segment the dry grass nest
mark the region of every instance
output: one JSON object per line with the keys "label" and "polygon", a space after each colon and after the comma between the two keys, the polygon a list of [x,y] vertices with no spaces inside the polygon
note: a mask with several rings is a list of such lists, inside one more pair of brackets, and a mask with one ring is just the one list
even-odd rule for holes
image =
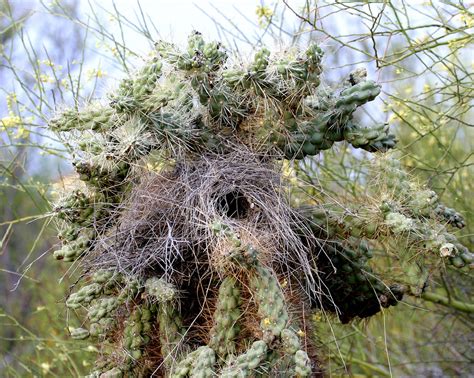
{"label": "dry grass nest", "polygon": [[[283,276],[288,276],[288,282],[299,282],[302,290],[314,292],[318,283],[315,263],[311,256],[319,242],[308,227],[307,222],[299,212],[291,207],[279,164],[272,159],[267,159],[246,149],[240,148],[226,155],[203,155],[196,159],[180,161],[173,169],[156,172],[147,171],[138,174],[139,180],[126,200],[116,210],[119,214],[114,226],[97,240],[93,251],[86,262],[87,270],[112,269],[127,276],[145,279],[151,276],[161,276],[180,287],[192,285],[190,281],[204,283],[212,276],[225,276],[233,269],[239,269],[227,258],[236,248],[233,239],[237,238],[242,246],[250,246],[257,251],[259,261]],[[216,232],[216,228],[223,228],[229,232]]]}

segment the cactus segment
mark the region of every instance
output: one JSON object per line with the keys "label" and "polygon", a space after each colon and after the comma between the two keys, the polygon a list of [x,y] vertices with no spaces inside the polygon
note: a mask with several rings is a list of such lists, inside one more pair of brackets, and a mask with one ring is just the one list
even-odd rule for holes
{"label": "cactus segment", "polygon": [[268,350],[267,344],[263,340],[258,340],[253,343],[246,353],[239,355],[231,365],[223,369],[220,376],[223,378],[236,378],[247,377],[251,376],[254,371],[266,358]]}
{"label": "cactus segment", "polygon": [[214,315],[214,324],[210,332],[210,337],[209,346],[216,351],[220,358],[224,358],[229,354],[235,353],[235,339],[237,338],[240,328],[238,321],[241,315],[240,304],[240,291],[238,283],[236,279],[232,277],[226,277],[222,282],[219,291],[216,309]]}
{"label": "cactus segment", "polygon": [[152,313],[147,306],[140,306],[134,310],[129,318],[125,323],[123,346],[127,351],[127,357],[129,362],[137,360],[142,357],[142,348],[149,342],[150,338],[148,335],[151,329],[151,323]]}
{"label": "cactus segment", "polygon": [[249,284],[251,290],[258,307],[258,314],[261,318],[260,325],[264,333],[263,340],[268,342],[272,341],[275,337],[279,337],[282,331],[286,328],[289,317],[287,311],[285,298],[278,282],[270,270],[262,266],[257,266],[250,279]]}
{"label": "cactus segment", "polygon": [[103,166],[93,161],[77,160],[73,164],[76,171],[79,175],[80,179],[94,187],[100,188],[115,187],[122,183],[127,175],[130,168],[130,164],[124,161],[120,162],[113,166],[109,167]]}
{"label": "cactus segment", "polygon": [[78,308],[84,304],[90,303],[94,299],[100,295],[102,291],[102,286],[96,282],[91,284],[83,287],[75,293],[72,293],[66,301],[66,306],[69,308],[74,309]]}
{"label": "cactus segment", "polygon": [[358,107],[366,103],[375,99],[381,91],[381,87],[373,81],[369,80],[360,82],[342,91],[336,103],[336,108],[341,115],[347,116],[353,113],[356,109]]}
{"label": "cactus segment", "polygon": [[445,221],[449,224],[460,229],[464,228],[465,227],[465,223],[464,219],[461,214],[460,214],[454,209],[445,206],[441,204],[438,204],[434,210],[437,216],[441,219]]}
{"label": "cactus segment", "polygon": [[389,126],[386,124],[380,124],[369,127],[362,127],[351,122],[344,128],[344,139],[356,148],[361,148],[369,152],[374,152],[378,151],[385,152],[394,147],[396,143],[395,135],[389,133]]}
{"label": "cactus segment", "polygon": [[66,110],[54,118],[50,120],[49,127],[56,132],[68,132],[74,130],[84,131],[89,130],[100,132],[106,131],[112,127],[116,116],[113,109],[109,108],[94,107],[90,107],[80,111],[73,109]]}
{"label": "cactus segment", "polygon": [[300,343],[299,338],[295,332],[287,328],[282,331],[281,336],[282,344],[282,348],[284,352],[290,355],[294,355],[301,347]]}
{"label": "cactus segment", "polygon": [[295,364],[295,369],[296,377],[309,377],[311,373],[311,363],[309,358],[306,352],[302,350],[298,350],[295,354],[294,358]]}
{"label": "cactus segment", "polygon": [[197,349],[198,353],[196,354],[194,362],[193,362],[190,374],[192,377],[201,378],[211,378],[214,376],[213,367],[216,361],[215,354],[214,350],[207,346],[204,346]]}
{"label": "cactus segment", "polygon": [[53,255],[57,260],[61,260],[67,262],[74,262],[85,254],[86,254],[89,249],[91,245],[91,235],[93,235],[93,231],[89,230],[84,230],[77,235],[75,239],[62,246],[62,248],[58,250],[54,251]]}
{"label": "cactus segment", "polygon": [[171,283],[167,282],[162,278],[152,277],[145,282],[145,289],[148,295],[153,297],[160,303],[170,302],[174,301],[178,299],[178,292],[175,286]]}
{"label": "cactus segment", "polygon": [[178,351],[178,347],[182,339],[182,322],[179,312],[176,307],[176,303],[178,303],[178,292],[173,284],[167,282],[162,278],[152,277],[145,282],[145,290],[147,294],[155,299],[158,303],[158,311],[157,318],[159,325],[159,335],[161,343],[161,350],[164,361],[167,366],[171,366]]}
{"label": "cactus segment", "polygon": [[59,204],[54,209],[58,218],[79,226],[89,226],[93,223],[94,219],[101,217],[103,197],[98,194],[95,194],[91,196],[86,195],[82,190],[75,190]]}
{"label": "cactus segment", "polygon": [[140,107],[141,102],[151,95],[161,75],[162,63],[156,56],[139,71],[133,79],[129,78],[123,80],[120,84],[117,93],[111,97],[110,105],[119,113],[128,113],[136,111],[141,108]]}

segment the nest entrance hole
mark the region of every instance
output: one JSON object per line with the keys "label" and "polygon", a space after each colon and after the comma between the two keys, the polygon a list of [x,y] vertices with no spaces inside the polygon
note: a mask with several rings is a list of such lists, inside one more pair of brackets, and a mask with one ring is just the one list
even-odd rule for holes
{"label": "nest entrance hole", "polygon": [[219,213],[229,218],[238,219],[243,219],[247,217],[250,208],[250,204],[246,197],[238,190],[235,190],[228,193],[217,198],[217,209]]}

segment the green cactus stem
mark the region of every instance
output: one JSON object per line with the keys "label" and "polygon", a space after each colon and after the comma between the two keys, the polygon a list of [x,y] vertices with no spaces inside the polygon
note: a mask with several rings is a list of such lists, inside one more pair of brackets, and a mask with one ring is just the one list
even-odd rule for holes
{"label": "green cactus stem", "polygon": [[275,337],[280,337],[281,332],[286,328],[289,319],[286,302],[281,288],[278,281],[269,269],[262,266],[257,266],[254,271],[249,281],[249,287],[253,294],[258,307],[258,314],[261,318],[260,325],[264,333],[263,340],[270,343]]}
{"label": "green cactus stem", "polygon": [[241,294],[238,282],[234,277],[227,277],[222,281],[219,292],[216,309],[214,315],[214,325],[210,332],[210,337],[209,346],[214,349],[220,358],[224,358],[229,354],[235,353],[235,340],[239,334],[240,328],[238,321],[241,315],[240,305],[241,303],[240,296]]}
{"label": "green cactus stem", "polygon": [[253,343],[247,352],[236,357],[235,361],[229,366],[223,369],[220,376],[223,378],[233,378],[248,377],[266,360],[267,356],[268,348],[266,343],[262,340],[258,340]]}

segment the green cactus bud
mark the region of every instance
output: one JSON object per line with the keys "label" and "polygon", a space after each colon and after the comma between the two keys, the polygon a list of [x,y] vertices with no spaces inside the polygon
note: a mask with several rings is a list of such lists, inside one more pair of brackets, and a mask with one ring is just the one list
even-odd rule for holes
{"label": "green cactus bud", "polygon": [[91,323],[96,323],[101,319],[107,317],[112,317],[114,312],[120,304],[120,303],[117,297],[105,297],[96,300],[88,309],[88,317]]}
{"label": "green cactus bud", "polygon": [[460,256],[457,256],[449,258],[449,263],[455,267],[458,268],[463,268],[466,264],[464,260]]}
{"label": "green cactus bud", "polygon": [[117,112],[122,113],[122,112],[129,113],[142,110],[143,103],[146,103],[146,99],[152,94],[162,73],[162,63],[156,56],[140,70],[136,74],[134,78],[127,78],[122,81],[116,94],[112,96],[110,104]]}
{"label": "green cactus bud", "polygon": [[227,69],[222,73],[222,77],[225,83],[226,83],[232,88],[240,88],[238,87],[249,88],[251,83],[247,82],[245,70],[233,69]]}
{"label": "green cactus bud", "polygon": [[76,239],[69,243],[65,245],[60,249],[53,252],[54,259],[61,260],[67,262],[73,262],[83,256],[88,251],[91,244],[91,235],[95,232],[92,230],[85,230],[80,232]]}
{"label": "green cactus bud", "polygon": [[97,193],[88,195],[80,190],[73,190],[67,197],[63,199],[55,206],[54,210],[59,218],[71,223],[81,226],[89,226],[97,219],[104,215],[102,202],[104,202],[103,196]]}
{"label": "green cactus bud", "polygon": [[123,333],[123,346],[128,352],[126,355],[127,359],[132,363],[142,357],[142,349],[150,340],[149,336],[146,335],[151,331],[150,318],[151,320],[150,310],[145,304],[140,306],[136,307],[125,322],[125,327]]}
{"label": "green cactus bud", "polygon": [[474,262],[474,254],[468,251],[463,251],[460,255],[461,259],[463,260],[466,265],[472,265]]}
{"label": "green cactus bud", "polygon": [[167,367],[171,365],[176,355],[179,351],[178,347],[182,341],[183,337],[183,327],[181,317],[175,305],[171,302],[164,302],[159,305],[157,318],[159,325],[159,333],[161,345],[161,351]]}
{"label": "green cactus bud", "polygon": [[91,323],[89,328],[90,336],[95,337],[105,337],[109,331],[115,324],[115,319],[106,317],[102,318],[96,322],[95,323]]}
{"label": "green cactus bud", "polygon": [[128,162],[122,161],[110,167],[102,166],[93,161],[81,161],[79,160],[72,163],[81,180],[95,187],[100,188],[118,187],[124,180],[127,175],[131,165]]}
{"label": "green cactus bud", "polygon": [[199,348],[198,349],[193,351],[189,353],[183,358],[179,362],[175,367],[174,365],[170,376],[172,378],[184,378],[188,377],[191,370],[194,362],[197,356],[201,351]]}
{"label": "green cactus bud", "polygon": [[100,269],[93,274],[92,278],[93,282],[100,284],[104,284],[111,280],[115,275],[115,272],[112,270]]}
{"label": "green cactus bud", "polygon": [[432,213],[437,202],[438,198],[435,192],[430,190],[423,190],[419,191],[413,192],[407,204],[408,207],[413,214],[417,216],[428,216]]}
{"label": "green cactus bud", "polygon": [[205,59],[205,71],[210,72],[215,71],[221,67],[227,59],[227,53],[223,50],[222,45],[218,42],[212,42],[206,44],[203,50],[203,54]]}
{"label": "green cactus bud", "polygon": [[204,48],[205,44],[201,33],[196,31],[193,31],[188,38],[188,46],[187,53],[191,56],[195,55],[197,53],[201,53]]}
{"label": "green cactus bud", "polygon": [[71,242],[77,239],[81,231],[81,228],[76,225],[70,225],[70,226],[62,230],[58,233],[58,239],[65,243]]}

